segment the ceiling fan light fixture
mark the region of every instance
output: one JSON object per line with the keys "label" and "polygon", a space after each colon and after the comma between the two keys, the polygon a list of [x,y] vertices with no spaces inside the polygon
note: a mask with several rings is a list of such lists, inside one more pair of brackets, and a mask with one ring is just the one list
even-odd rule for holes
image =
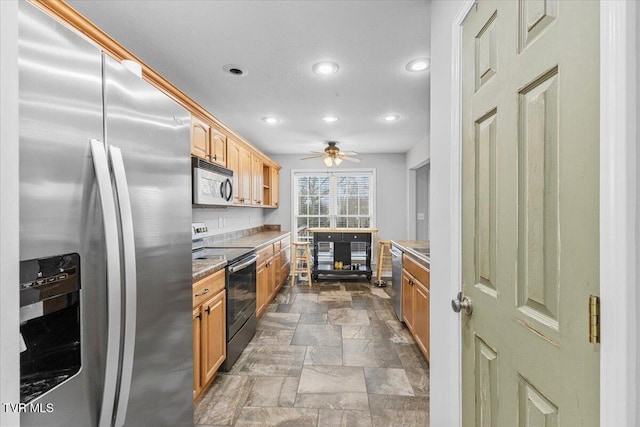
{"label": "ceiling fan light fixture", "polygon": [[331,115],[327,115],[329,116],[324,116],[320,119],[327,123],[332,123],[338,121],[338,117]]}
{"label": "ceiling fan light fixture", "polygon": [[282,121],[278,118],[273,116],[265,116],[267,117],[263,117],[262,120],[263,121],[268,124],[273,125],[280,123]]}
{"label": "ceiling fan light fixture", "polygon": [[430,62],[429,58],[417,58],[408,62],[406,66],[406,70],[412,72],[418,72],[428,70],[430,67]]}
{"label": "ceiling fan light fixture", "polygon": [[336,166],[339,166],[342,162],[342,158],[338,156],[339,157],[334,158],[333,160]]}
{"label": "ceiling fan light fixture", "polygon": [[328,167],[332,167],[333,163],[332,158],[330,157],[325,157],[323,161],[326,166]]}
{"label": "ceiling fan light fixture", "polygon": [[337,63],[329,61],[323,61],[317,63],[313,65],[312,70],[317,74],[326,76],[333,74],[337,72],[339,67]]}
{"label": "ceiling fan light fixture", "polygon": [[391,122],[399,120],[400,116],[397,114],[390,114],[381,117],[382,120],[387,122]]}

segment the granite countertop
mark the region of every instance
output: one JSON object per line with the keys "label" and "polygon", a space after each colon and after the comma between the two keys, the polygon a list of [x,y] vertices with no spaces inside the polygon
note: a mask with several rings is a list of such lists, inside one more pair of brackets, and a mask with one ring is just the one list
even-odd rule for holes
{"label": "granite countertop", "polygon": [[192,260],[192,276],[193,282],[197,280],[222,269],[227,265],[227,261],[223,259],[212,257],[213,258],[196,259]]}
{"label": "granite countertop", "polygon": [[[228,240],[218,241],[206,247],[231,248],[254,248],[258,250],[284,237],[291,234],[287,231],[265,231],[250,235]],[[193,282],[224,268],[227,264],[227,260],[213,256],[205,258],[192,260],[192,276]]]}
{"label": "granite countertop", "polygon": [[392,240],[392,245],[395,246],[402,251],[411,255],[415,258],[424,263],[428,266],[430,266],[430,241],[426,240]]}
{"label": "granite countertop", "polygon": [[268,245],[273,243],[278,240],[291,234],[289,231],[263,231],[258,233],[247,236],[216,242],[210,245],[210,247],[252,248],[259,250]]}

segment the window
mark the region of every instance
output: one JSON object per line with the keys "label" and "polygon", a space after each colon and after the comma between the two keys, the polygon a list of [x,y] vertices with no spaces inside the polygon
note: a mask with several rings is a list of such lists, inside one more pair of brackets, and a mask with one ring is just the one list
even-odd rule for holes
{"label": "window", "polygon": [[374,209],[375,177],[374,170],[363,169],[356,171],[329,172],[293,171],[293,222],[296,230],[319,227],[344,228],[365,228],[374,227]]}

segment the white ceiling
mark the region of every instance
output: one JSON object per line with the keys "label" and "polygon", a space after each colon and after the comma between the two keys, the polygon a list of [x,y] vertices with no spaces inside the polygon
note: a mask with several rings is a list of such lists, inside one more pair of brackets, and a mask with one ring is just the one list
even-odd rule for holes
{"label": "white ceiling", "polygon": [[[338,140],[341,150],[368,153],[404,152],[425,139],[429,130],[429,72],[410,73],[404,69],[408,61],[417,57],[429,57],[429,0],[315,1],[306,0],[284,1],[97,1],[69,0],[71,5],[224,122],[268,154],[302,154],[323,149],[325,140]],[[312,72],[312,65],[322,59],[339,63],[339,71],[331,76],[319,76]],[[234,76],[222,70],[226,64],[237,64],[247,72],[242,76]],[[267,125],[260,118],[273,114],[282,120],[278,125]],[[399,113],[400,120],[390,123],[380,120],[387,113]],[[339,116],[339,122],[328,124],[319,119],[328,114]]]}

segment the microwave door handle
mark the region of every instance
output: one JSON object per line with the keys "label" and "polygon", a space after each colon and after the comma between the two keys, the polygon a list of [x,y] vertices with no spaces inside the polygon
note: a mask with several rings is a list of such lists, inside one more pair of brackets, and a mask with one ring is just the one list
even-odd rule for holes
{"label": "microwave door handle", "polygon": [[133,219],[128,183],[121,151],[118,147],[110,146],[109,151],[114,178],[122,231],[122,236],[125,273],[125,320],[122,357],[121,378],[115,417],[115,427],[124,426],[130,392],[134,355],[136,331],[137,281],[137,273]]}
{"label": "microwave door handle", "polygon": [[242,270],[246,268],[257,260],[259,256],[257,254],[253,255],[247,260],[241,263],[237,264],[235,264],[229,267],[229,271],[230,273],[234,273]]}
{"label": "microwave door handle", "polygon": [[105,146],[100,140],[90,139],[90,146],[102,212],[105,238],[105,244],[107,268],[107,305],[108,309],[107,328],[107,343],[105,364],[103,394],[98,427],[110,427],[112,422],[117,384],[120,344],[121,310],[121,278],[120,253],[118,235],[118,228],[115,204],[106,153]]}
{"label": "microwave door handle", "polygon": [[231,179],[227,179],[225,184],[226,188],[226,198],[225,196],[226,201],[230,201],[232,199],[233,195],[233,185]]}

